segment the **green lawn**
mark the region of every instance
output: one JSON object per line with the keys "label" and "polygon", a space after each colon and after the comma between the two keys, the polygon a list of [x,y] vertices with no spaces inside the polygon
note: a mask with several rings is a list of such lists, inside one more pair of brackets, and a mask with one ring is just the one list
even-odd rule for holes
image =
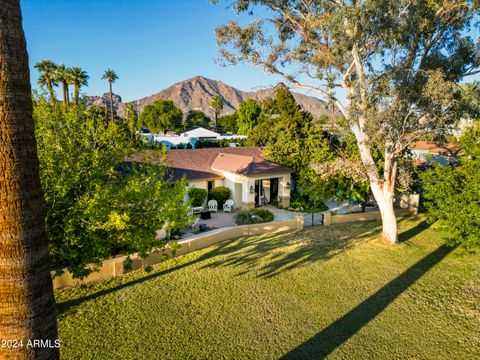
{"label": "green lawn", "polygon": [[379,222],[350,223],[326,227],[311,228],[295,233],[244,238],[226,242],[158,265],[150,273],[140,270],[110,281],[56,292],[59,314],[59,334],[63,359],[70,359],[310,359],[328,357],[334,359],[472,359],[480,353],[480,256],[463,254],[461,250],[442,247],[441,234],[436,225],[428,226],[421,217],[417,220],[402,220],[400,224],[401,243],[392,247],[378,241]]}

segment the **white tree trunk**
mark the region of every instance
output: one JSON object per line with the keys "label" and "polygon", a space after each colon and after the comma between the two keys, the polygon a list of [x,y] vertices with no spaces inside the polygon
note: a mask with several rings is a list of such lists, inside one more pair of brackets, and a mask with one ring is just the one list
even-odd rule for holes
{"label": "white tree trunk", "polygon": [[379,173],[378,168],[373,158],[368,136],[361,129],[362,120],[359,125],[356,124],[350,127],[356,138],[363,164],[364,164],[370,183],[372,192],[378,204],[382,219],[382,228],[383,226],[382,239],[386,242],[392,244],[397,242],[397,224],[393,205],[396,173],[396,160],[392,157],[390,153],[386,151],[385,156],[385,168],[383,178]]}
{"label": "white tree trunk", "polygon": [[382,240],[389,244],[393,244],[398,241],[397,234],[397,223],[393,203],[394,197],[394,193],[391,186],[388,186],[387,181],[382,184],[377,182],[371,182],[371,188],[374,196],[379,207],[382,219]]}

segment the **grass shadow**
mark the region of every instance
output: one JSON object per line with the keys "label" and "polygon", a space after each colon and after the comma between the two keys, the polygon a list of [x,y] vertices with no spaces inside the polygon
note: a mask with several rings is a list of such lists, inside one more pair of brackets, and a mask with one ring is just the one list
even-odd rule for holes
{"label": "grass shadow", "polygon": [[[246,237],[218,243],[207,252],[193,260],[167,269],[158,271],[81,297],[57,303],[57,312],[61,314],[76,306],[93,299],[110,294],[125,288],[136,285],[201,262],[216,258],[200,268],[212,268],[222,266],[237,266],[243,270],[238,275],[251,271],[256,272],[258,277],[269,278],[300,266],[320,260],[327,260],[351,248],[359,241],[379,236],[381,232],[381,223],[377,221],[366,222],[349,224],[348,231],[345,230],[345,223],[328,227],[318,227],[306,229],[292,233],[280,233]],[[422,222],[415,227],[404,232],[399,236],[405,241],[427,228]]]}
{"label": "grass shadow", "polygon": [[399,242],[402,243],[407,241],[424,231],[431,227],[432,223],[428,222],[426,221],[428,220],[424,220],[420,222],[415,226],[399,234],[398,239]]}
{"label": "grass shadow", "polygon": [[71,308],[81,304],[87,301],[95,299],[99,297],[107,295],[128,287],[143,283],[156,278],[181,269],[195,264],[216,256],[228,253],[231,245],[227,240],[216,245],[214,249],[200,256],[192,261],[180,264],[180,265],[156,272],[150,274],[118,285],[110,288],[100,290],[82,297],[57,303],[57,314],[63,314]]}
{"label": "grass shadow", "polygon": [[325,227],[308,228],[295,233],[266,235],[243,239],[239,247],[230,249],[228,256],[221,258],[204,266],[203,268],[212,268],[222,266],[232,266],[242,268],[241,275],[249,271],[255,271],[258,277],[269,278],[303,265],[321,260],[327,260],[339,254],[348,250],[358,242],[366,239],[378,236],[381,231],[380,223],[375,221],[372,228],[372,222],[368,222],[351,224],[346,234],[344,224]]}
{"label": "grass shadow", "polygon": [[286,360],[295,359],[322,359],[330,354],[367,324],[379,314],[401,294],[432,268],[449,254],[454,248],[443,245],[413,265],[404,272],[361,303],[353,309],[325,328],[320,332],[305,342],[284,355],[282,359]]}

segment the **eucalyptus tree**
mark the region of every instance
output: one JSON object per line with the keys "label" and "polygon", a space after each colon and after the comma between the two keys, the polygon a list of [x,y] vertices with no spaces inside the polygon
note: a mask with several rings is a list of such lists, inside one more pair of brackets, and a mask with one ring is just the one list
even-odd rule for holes
{"label": "eucalyptus tree", "polygon": [[44,61],[37,62],[34,66],[41,74],[38,80],[38,84],[41,86],[46,86],[49,93],[50,99],[52,104],[56,104],[57,100],[54,92],[53,87],[58,85],[55,76],[55,71],[57,67],[57,64],[50,60],[42,60]]}
{"label": "eucalyptus tree", "polygon": [[[18,0],[2,0],[0,8],[0,179],[0,259],[0,337],[3,343],[0,347],[0,359],[55,359],[59,357],[59,352],[55,342],[57,335],[55,315],[55,307],[49,263],[44,217],[44,204],[39,175],[39,166],[32,114],[32,103],[28,61],[25,38],[22,26],[20,4]],[[28,341],[42,341],[43,346],[29,346]],[[12,346],[5,346],[6,342],[11,342]]]}
{"label": "eucalyptus tree", "polygon": [[113,92],[112,85],[117,79],[118,81],[118,77],[115,71],[111,69],[107,69],[104,73],[102,77],[102,80],[107,80],[109,83],[110,104],[110,112],[112,124],[114,122],[113,101]]}
{"label": "eucalyptus tree", "polygon": [[217,123],[218,117],[222,110],[223,110],[224,104],[224,100],[222,96],[217,94],[218,95],[213,96],[211,100],[211,106],[214,111],[214,127],[213,127],[216,132],[217,129]]}
{"label": "eucalyptus tree", "polygon": [[[426,132],[442,133],[456,111],[459,80],[478,71],[478,34],[470,30],[478,16],[475,1],[440,0],[425,1],[415,0],[292,0],[288,1],[268,0],[233,0],[233,7],[238,13],[247,12],[254,14],[257,6],[262,8],[262,16],[245,26],[233,21],[216,29],[220,59],[226,64],[248,63],[259,67],[264,71],[284,78],[291,87],[316,91],[320,97],[334,104],[355,136],[361,157],[363,170],[368,178],[373,193],[381,211],[383,226],[383,239],[389,243],[397,242],[397,225],[393,205],[399,160],[410,144]],[[383,162],[379,166],[372,155],[377,149],[383,153]]]}
{"label": "eucalyptus tree", "polygon": [[74,86],[74,104],[75,108],[77,108],[79,103],[79,99],[81,86],[88,86],[88,81],[89,77],[87,73],[79,67],[73,67],[68,69],[70,80]]}

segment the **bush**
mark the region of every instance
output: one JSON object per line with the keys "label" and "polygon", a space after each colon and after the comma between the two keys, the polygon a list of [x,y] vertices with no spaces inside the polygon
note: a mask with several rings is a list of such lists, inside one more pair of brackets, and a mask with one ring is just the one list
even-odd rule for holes
{"label": "bush", "polygon": [[209,198],[217,201],[218,205],[221,206],[230,198],[231,193],[229,188],[225,187],[221,186],[223,187],[218,187],[214,188],[210,191]]}
{"label": "bush", "polygon": [[202,206],[207,196],[207,190],[192,187],[192,188],[189,189],[188,194],[190,198],[192,206],[197,207]]}
{"label": "bush", "polygon": [[262,224],[264,222],[268,222],[273,221],[274,217],[274,215],[271,211],[264,209],[254,209],[250,211],[250,212],[258,218],[259,216],[262,220]]}
{"label": "bush", "polygon": [[268,222],[272,221],[274,217],[273,213],[268,210],[264,209],[253,209],[251,210],[241,210],[235,217],[235,221],[238,225],[242,225],[262,223]]}

